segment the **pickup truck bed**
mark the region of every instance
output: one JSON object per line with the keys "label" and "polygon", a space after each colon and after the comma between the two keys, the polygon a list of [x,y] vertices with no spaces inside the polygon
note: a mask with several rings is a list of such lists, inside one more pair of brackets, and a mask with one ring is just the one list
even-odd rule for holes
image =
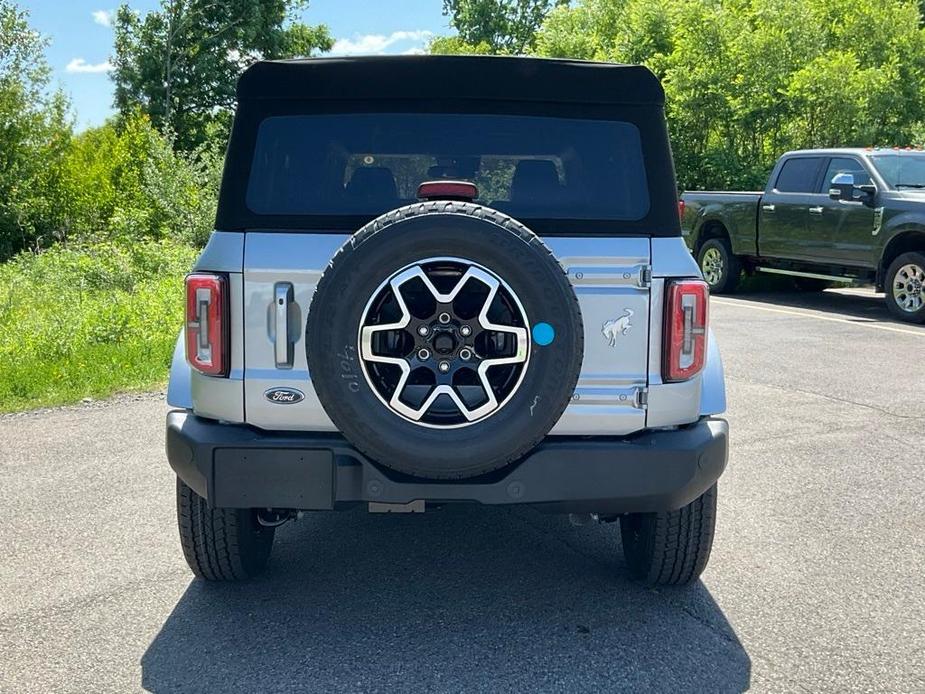
{"label": "pickup truck bed", "polygon": [[694,192],[685,192],[682,198],[685,204],[685,218],[717,218],[728,224],[727,231],[736,236],[735,248],[744,254],[757,254],[756,236],[755,232],[757,221],[758,204],[763,194],[761,191],[698,191]]}

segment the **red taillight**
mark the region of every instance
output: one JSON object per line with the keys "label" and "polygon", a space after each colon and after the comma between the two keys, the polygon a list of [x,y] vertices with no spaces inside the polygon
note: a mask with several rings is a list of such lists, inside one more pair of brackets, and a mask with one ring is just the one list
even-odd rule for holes
{"label": "red taillight", "polygon": [[678,208],[679,218],[683,223],[683,219],[686,207],[686,203],[682,198],[678,202]]}
{"label": "red taillight", "polygon": [[705,365],[707,340],[709,291],[706,283],[700,280],[682,280],[672,282],[666,285],[666,295],[663,359],[663,377],[665,381],[672,382],[688,380],[699,373]]}
{"label": "red taillight", "polygon": [[226,307],[227,303],[227,281],[224,276],[212,274],[197,273],[186,276],[186,357],[192,367],[204,374],[215,376],[227,376],[229,350],[228,345]]}

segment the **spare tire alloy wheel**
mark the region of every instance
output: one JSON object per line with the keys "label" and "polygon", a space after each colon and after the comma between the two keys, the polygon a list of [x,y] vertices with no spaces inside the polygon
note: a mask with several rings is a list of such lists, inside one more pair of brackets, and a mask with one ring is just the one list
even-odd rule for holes
{"label": "spare tire alloy wheel", "polygon": [[577,299],[565,273],[541,240],[521,224],[502,213],[473,204],[443,201],[417,204],[388,213],[359,230],[338,252],[320,280],[309,311],[306,338],[309,371],[317,396],[335,425],[356,448],[380,464],[414,476],[435,479],[472,477],[498,469],[520,458],[543,439],[558,420],[573,395],[583,357],[583,328]]}
{"label": "spare tire alloy wheel", "polygon": [[[361,367],[368,384],[384,404],[400,415],[423,426],[440,427],[466,426],[493,414],[507,402],[520,384],[529,360],[530,346],[526,325],[530,325],[519,299],[505,283],[490,271],[469,260],[457,258],[430,258],[404,268],[378,288],[368,302],[362,319],[359,338]],[[497,301],[505,323],[493,323],[488,314]],[[434,283],[453,286],[449,291],[441,291]],[[395,306],[400,311],[399,319],[392,322]],[[397,379],[388,372],[398,366]]]}

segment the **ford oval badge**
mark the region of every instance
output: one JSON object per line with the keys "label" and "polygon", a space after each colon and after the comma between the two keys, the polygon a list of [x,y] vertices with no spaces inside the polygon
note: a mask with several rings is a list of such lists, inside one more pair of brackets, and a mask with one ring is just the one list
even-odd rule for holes
{"label": "ford oval badge", "polygon": [[275,387],[264,392],[266,399],[272,403],[281,404],[293,404],[301,402],[305,397],[303,393],[297,389],[284,387]]}

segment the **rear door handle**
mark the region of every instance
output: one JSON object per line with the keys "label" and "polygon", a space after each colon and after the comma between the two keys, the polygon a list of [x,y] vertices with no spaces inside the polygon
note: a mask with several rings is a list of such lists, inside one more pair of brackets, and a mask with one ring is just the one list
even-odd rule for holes
{"label": "rear door handle", "polygon": [[762,210],[768,212],[774,212],[775,210],[775,205],[773,204],[766,204],[762,205]]}
{"label": "rear door handle", "polygon": [[293,301],[293,284],[286,282],[275,284],[274,292],[275,338],[275,361],[277,368],[292,368],[294,347],[289,335],[289,315],[290,307]]}
{"label": "rear door handle", "polygon": [[809,213],[815,215],[821,215],[824,209],[821,205],[816,207],[812,207],[808,208]]}

